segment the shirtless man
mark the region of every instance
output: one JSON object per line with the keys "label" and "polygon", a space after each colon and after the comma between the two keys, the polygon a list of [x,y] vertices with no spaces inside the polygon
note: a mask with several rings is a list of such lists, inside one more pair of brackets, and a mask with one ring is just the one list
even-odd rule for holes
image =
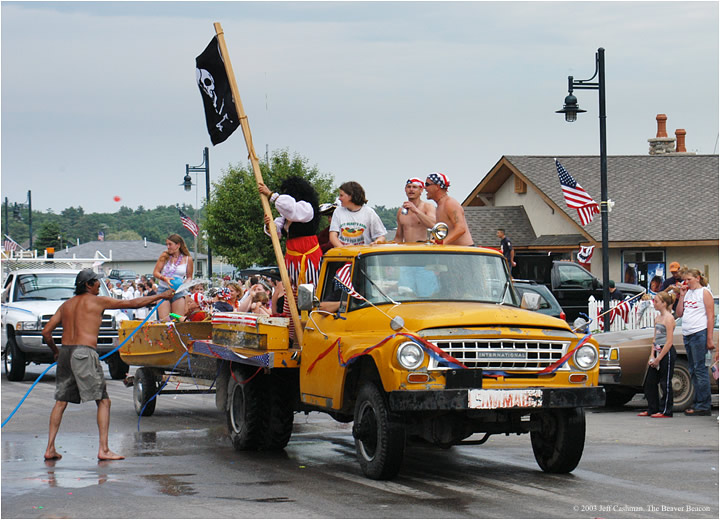
{"label": "shirtless man", "polygon": [[421,179],[415,178],[406,180],[405,192],[408,198],[397,212],[397,229],[394,241],[398,243],[407,242],[424,242],[427,238],[427,229],[432,228],[435,224],[435,209],[431,203],[420,200],[423,191],[424,183]]}
{"label": "shirtless man", "polygon": [[425,184],[428,199],[432,200],[437,204],[436,217],[436,222],[443,222],[448,225],[449,231],[447,236],[442,243],[446,245],[451,245],[472,246],[474,243],[465,218],[463,209],[459,202],[448,195],[447,191],[451,183],[444,174],[437,172],[428,174]]}
{"label": "shirtless man", "polygon": [[[50,416],[48,445],[44,456],[45,460],[57,460],[62,457],[55,448],[55,440],[68,402],[78,403],[95,400],[97,405],[97,420],[99,432],[99,443],[98,460],[116,460],[125,458],[109,450],[108,441],[110,410],[110,400],[107,393],[103,372],[96,349],[98,332],[101,324],[103,312],[107,309],[132,309],[147,306],[159,300],[171,298],[174,294],[172,290],[156,295],[127,300],[98,296],[101,281],[98,275],[89,268],[78,273],[75,282],[75,296],[63,303],[41,332],[43,337],[52,351],[57,362],[56,379],[55,404]],[[63,327],[62,346],[58,349],[51,334],[61,323]]]}

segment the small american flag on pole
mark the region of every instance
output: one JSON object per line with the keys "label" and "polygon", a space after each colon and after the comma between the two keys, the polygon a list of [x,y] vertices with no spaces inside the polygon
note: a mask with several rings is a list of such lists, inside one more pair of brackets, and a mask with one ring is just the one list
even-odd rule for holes
{"label": "small american flag on pole", "polygon": [[351,272],[352,264],[349,262],[344,265],[336,272],[335,277],[336,285],[339,285],[342,290],[348,293],[353,297],[357,299],[365,300],[365,298],[356,291],[353,286],[351,279]]}
{"label": "small american flag on pole", "polygon": [[5,234],[5,239],[3,242],[3,249],[6,251],[14,251],[19,249],[20,248],[21,249],[18,243],[13,240],[12,238]]}
{"label": "small american flag on pole", "polygon": [[557,159],[555,159],[556,166],[564,198],[568,207],[575,208],[583,226],[591,222],[596,214],[600,213],[599,205],[577,182],[565,169]]}
{"label": "small american flag on pole", "polygon": [[179,214],[183,225],[193,236],[198,237],[199,229],[196,223],[190,218],[180,209],[178,207]]}

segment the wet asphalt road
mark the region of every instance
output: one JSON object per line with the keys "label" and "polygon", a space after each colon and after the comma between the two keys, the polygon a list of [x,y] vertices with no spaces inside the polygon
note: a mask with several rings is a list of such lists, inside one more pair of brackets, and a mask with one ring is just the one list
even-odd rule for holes
{"label": "wet asphalt road", "polygon": [[[578,468],[570,475],[543,474],[534,461],[528,436],[494,436],[484,445],[447,449],[410,447],[400,476],[389,483],[364,479],[356,462],[350,425],[337,423],[323,414],[296,415],[293,438],[285,451],[278,454],[235,452],[227,438],[223,415],[215,410],[213,395],[160,395],[155,415],[142,418],[138,432],[138,418],[132,406],[132,390],[115,381],[107,381],[112,404],[109,447],[127,457],[125,461],[98,462],[94,404],[69,405],[56,443],[63,459],[53,463],[43,462],[49,412],[53,404],[54,372],[49,373],[35,389],[12,420],[1,430],[2,498],[0,514],[4,518],[556,518],[718,518],[718,440],[717,395],[712,417],[684,417],[662,420],[635,417],[644,404],[640,396],[624,408],[588,410],[586,450]],[[6,418],[44,367],[30,366],[24,383],[10,383],[2,373],[2,420]]]}

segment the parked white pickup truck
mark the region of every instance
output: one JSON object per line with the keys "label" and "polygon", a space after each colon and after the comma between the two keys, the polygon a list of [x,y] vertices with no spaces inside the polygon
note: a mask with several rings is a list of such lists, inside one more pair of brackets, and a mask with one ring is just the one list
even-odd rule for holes
{"label": "parked white pickup truck", "polygon": [[[1,342],[6,374],[10,381],[20,381],[24,379],[26,366],[30,363],[47,364],[54,362],[53,354],[41,335],[42,330],[61,304],[73,296],[75,287],[75,279],[80,269],[34,268],[9,271],[4,281],[1,302],[2,329]],[[117,346],[119,324],[128,317],[119,310],[107,310],[104,314],[98,337],[97,351],[102,356]],[[106,359],[112,379],[123,379],[128,371],[128,365],[124,363],[117,352]],[[58,326],[53,333],[54,342],[61,347],[62,326]],[[111,296],[104,283],[100,283],[100,296]]]}

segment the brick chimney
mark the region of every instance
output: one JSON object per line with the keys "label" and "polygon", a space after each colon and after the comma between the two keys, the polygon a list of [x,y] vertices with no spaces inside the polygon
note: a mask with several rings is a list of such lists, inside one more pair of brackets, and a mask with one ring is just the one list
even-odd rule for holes
{"label": "brick chimney", "polygon": [[683,129],[678,129],[675,131],[677,147],[676,148],[676,152],[681,153],[687,153],[685,142],[686,131]]}
{"label": "brick chimney", "polygon": [[672,153],[675,151],[675,138],[671,137],[668,137],[666,127],[667,118],[666,114],[657,114],[656,118],[657,124],[657,132],[655,138],[647,139],[650,145],[649,152],[650,155],[658,155]]}
{"label": "brick chimney", "polygon": [[666,128],[667,116],[666,114],[659,114],[656,116],[657,126],[657,131],[656,138],[664,138],[668,137]]}

